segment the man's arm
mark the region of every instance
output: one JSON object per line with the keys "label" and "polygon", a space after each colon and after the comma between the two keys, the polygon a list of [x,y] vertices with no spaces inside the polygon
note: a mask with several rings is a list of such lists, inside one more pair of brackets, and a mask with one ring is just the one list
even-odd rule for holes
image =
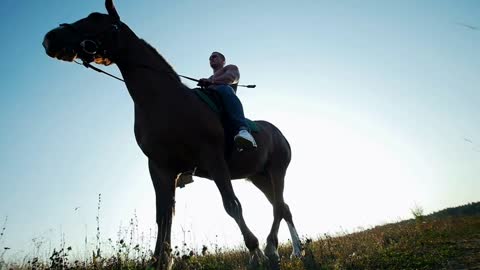
{"label": "man's arm", "polygon": [[240,75],[238,67],[234,65],[227,65],[219,72],[213,75],[210,79],[213,85],[214,84],[225,84],[229,85],[233,84],[238,83],[239,79],[240,79]]}

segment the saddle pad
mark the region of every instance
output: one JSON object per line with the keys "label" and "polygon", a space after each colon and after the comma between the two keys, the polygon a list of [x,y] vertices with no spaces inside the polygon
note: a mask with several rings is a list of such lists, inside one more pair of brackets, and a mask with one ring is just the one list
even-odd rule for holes
{"label": "saddle pad", "polygon": [[[198,89],[194,89],[195,94],[203,101],[215,112],[220,115],[222,113],[221,112],[219,108],[215,103],[209,96],[199,89],[197,88]],[[251,132],[258,132],[260,131],[259,126],[252,120],[245,118],[248,127]]]}

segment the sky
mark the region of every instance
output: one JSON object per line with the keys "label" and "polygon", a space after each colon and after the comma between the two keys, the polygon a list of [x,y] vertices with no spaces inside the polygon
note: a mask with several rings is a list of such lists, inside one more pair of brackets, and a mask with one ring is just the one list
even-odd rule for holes
{"label": "sky", "polygon": [[[282,131],[292,146],[292,161],[286,175],[284,194],[300,236],[309,237],[352,231],[412,217],[411,208],[420,207],[427,213],[480,200],[480,75],[480,32],[465,25],[480,27],[480,2],[476,0],[328,1],[252,1],[183,0],[179,1],[135,1],[117,0],[116,5],[123,22],[157,49],[179,74],[200,78],[212,74],[207,60],[212,50],[226,54],[227,62],[239,66],[242,84],[257,84],[255,89],[239,89],[238,94],[248,118],[271,121]],[[94,245],[98,214],[102,240],[120,238],[133,217],[138,223],[138,232],[148,238],[155,230],[154,192],[147,168],[147,160],[136,144],[133,132],[133,103],[123,83],[77,65],[49,58],[41,45],[45,33],[65,22],[74,22],[94,11],[105,12],[103,1],[5,0],[0,5],[0,47],[2,51],[0,105],[0,225],[5,225],[4,235],[0,237],[0,247],[9,247],[6,257],[24,256],[59,246],[63,240],[79,252]],[[172,238],[175,245],[185,241],[191,248],[203,245],[242,246],[242,237],[234,221],[224,211],[219,192],[212,181],[195,177],[195,183],[177,191]],[[234,181],[234,189],[242,204],[247,225],[264,244],[273,220],[272,208],[262,194],[249,181]],[[282,223],[279,236],[281,243],[290,239],[286,224]],[[104,69],[118,75],[118,68],[113,65]]]}

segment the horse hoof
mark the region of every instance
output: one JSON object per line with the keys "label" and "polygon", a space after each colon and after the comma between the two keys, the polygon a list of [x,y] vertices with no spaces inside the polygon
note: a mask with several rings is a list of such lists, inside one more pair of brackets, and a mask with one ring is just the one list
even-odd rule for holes
{"label": "horse hoof", "polygon": [[279,270],[280,268],[280,257],[277,250],[276,249],[273,245],[267,245],[267,246],[264,251],[264,254],[268,257],[271,270]]}
{"label": "horse hoof", "polygon": [[270,269],[270,261],[268,257],[264,255],[262,251],[258,248],[254,250],[256,251],[251,252],[251,256],[249,264],[247,268],[249,270],[266,270]]}
{"label": "horse hoof", "polygon": [[164,260],[166,260],[166,262],[164,261],[162,262],[154,258],[152,262],[146,269],[149,270],[172,270],[174,262],[173,256],[168,258],[164,258]]}
{"label": "horse hoof", "polygon": [[276,259],[270,259],[269,262],[270,270],[280,270],[280,261]]}
{"label": "horse hoof", "polygon": [[305,254],[304,253],[302,250],[296,250],[298,251],[293,251],[291,255],[290,254],[290,259],[299,258],[304,257]]}
{"label": "horse hoof", "polygon": [[184,188],[187,185],[194,182],[192,175],[193,174],[181,174],[177,177],[176,182],[176,187],[180,188]]}
{"label": "horse hoof", "polygon": [[155,270],[172,270],[173,268],[173,258],[172,258],[167,262],[166,262],[163,264],[159,264],[157,269]]}

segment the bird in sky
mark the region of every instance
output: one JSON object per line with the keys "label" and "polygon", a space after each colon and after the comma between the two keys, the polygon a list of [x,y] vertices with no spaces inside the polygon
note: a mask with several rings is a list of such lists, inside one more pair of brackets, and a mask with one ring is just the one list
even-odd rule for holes
{"label": "bird in sky", "polygon": [[457,23],[458,25],[466,27],[472,30],[478,31],[479,29],[480,31],[480,28],[475,26],[463,23]]}

